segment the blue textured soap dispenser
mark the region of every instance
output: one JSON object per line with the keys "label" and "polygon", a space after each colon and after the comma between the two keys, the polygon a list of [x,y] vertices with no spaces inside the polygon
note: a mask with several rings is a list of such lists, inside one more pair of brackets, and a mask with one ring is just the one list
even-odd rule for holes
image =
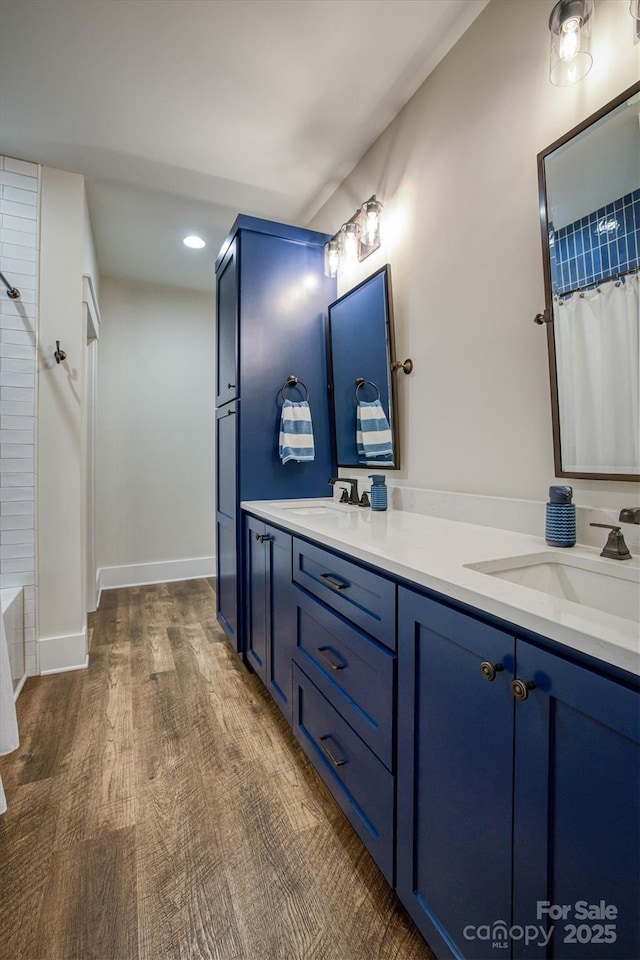
{"label": "blue textured soap dispenser", "polygon": [[545,540],[548,545],[559,547],[573,547],[576,542],[576,519],[575,506],[572,501],[572,488],[568,486],[550,486],[549,491],[549,501],[546,506]]}
{"label": "blue textured soap dispenser", "polygon": [[375,511],[383,511],[387,510],[387,489],[384,475],[369,475],[372,482],[370,493],[371,509]]}

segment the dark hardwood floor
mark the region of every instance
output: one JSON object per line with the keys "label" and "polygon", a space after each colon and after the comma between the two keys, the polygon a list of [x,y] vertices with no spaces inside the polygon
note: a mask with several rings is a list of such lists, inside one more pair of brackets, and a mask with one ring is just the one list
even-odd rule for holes
{"label": "dark hardwood floor", "polygon": [[215,619],[213,584],[204,580],[104,592],[99,611],[90,618],[91,645],[89,670],[28,680],[18,702],[20,749],[0,762],[10,810],[0,820],[0,957],[5,960],[169,960],[429,960],[431,954],[295,740],[257,678],[248,673],[224,641]]}

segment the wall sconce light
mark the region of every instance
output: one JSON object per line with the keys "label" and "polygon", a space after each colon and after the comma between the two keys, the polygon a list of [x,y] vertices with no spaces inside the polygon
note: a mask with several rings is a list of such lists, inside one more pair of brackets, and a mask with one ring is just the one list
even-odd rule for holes
{"label": "wall sconce light", "polygon": [[340,230],[341,245],[340,264],[340,271],[346,267],[355,265],[358,259],[360,234],[359,214],[343,224]]}
{"label": "wall sconce light", "polygon": [[594,16],[594,0],[561,0],[553,8],[549,21],[549,28],[551,36],[550,47],[550,82],[557,86],[568,86],[584,78],[591,68],[593,60],[590,50],[592,28]]}
{"label": "wall sconce light", "polygon": [[636,38],[640,40],[640,0],[630,0],[630,13],[634,21],[634,30]]}
{"label": "wall sconce light", "polygon": [[327,277],[337,277],[340,262],[340,238],[336,235],[324,245],[324,272]]}
{"label": "wall sconce light", "polygon": [[381,226],[383,205],[373,196],[369,198],[325,245],[325,275],[335,277],[347,267],[363,260],[381,246]]}
{"label": "wall sconce light", "polygon": [[382,205],[374,195],[360,207],[360,241],[359,260],[363,260],[381,246],[381,239]]}

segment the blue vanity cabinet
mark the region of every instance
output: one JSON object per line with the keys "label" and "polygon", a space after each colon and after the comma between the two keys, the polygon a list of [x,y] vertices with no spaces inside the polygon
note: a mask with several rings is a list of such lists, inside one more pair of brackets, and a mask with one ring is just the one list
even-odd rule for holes
{"label": "blue vanity cabinet", "polygon": [[[517,676],[524,684],[534,684],[524,701],[516,702],[514,822],[514,925],[539,924],[554,928],[549,947],[514,941],[514,959],[525,960],[557,957],[563,960],[635,960],[640,956],[640,696],[638,689],[519,639],[516,650]],[[551,918],[544,912],[538,920],[538,903],[543,901],[566,908],[564,918]]]}
{"label": "blue vanity cabinet", "polygon": [[292,540],[291,535],[248,514],[245,519],[245,572],[246,584],[245,595],[246,660],[262,680],[290,725],[292,721],[292,659],[295,647],[295,601],[291,575]]}
{"label": "blue vanity cabinet", "polygon": [[[238,611],[243,608],[243,534],[240,519],[239,501],[327,496],[329,478],[337,473],[330,430],[325,322],[328,305],[336,296],[336,280],[324,276],[324,244],[328,237],[317,232],[240,215],[228,235],[216,263],[217,299],[217,428],[226,434],[217,438],[218,547],[216,552],[219,583],[225,580],[226,588],[218,599],[218,619],[235,649],[245,655],[244,618],[231,615],[232,576],[236,576],[235,605]],[[288,399],[302,400],[308,391],[315,443],[315,460],[282,464],[277,450],[283,386],[289,375],[297,376],[305,386],[287,390]],[[232,408],[236,410],[233,451],[224,412]],[[234,542],[228,502],[233,497],[236,521]]]}
{"label": "blue vanity cabinet", "polygon": [[398,742],[397,891],[404,904],[437,956],[474,958],[511,957],[510,949],[493,950],[491,941],[465,940],[464,929],[502,919],[510,923],[511,901],[514,700],[510,685],[514,675],[515,638],[411,590],[400,588],[398,602]]}
{"label": "blue vanity cabinet", "polygon": [[[422,594],[403,588],[399,590],[397,892],[437,956],[479,960],[498,956],[521,960],[633,960],[640,955],[638,915],[640,850],[639,691],[630,677],[628,683],[535,643],[524,640]],[[561,920],[544,913],[544,903],[566,910]],[[614,920],[599,915],[605,904],[616,913]]]}

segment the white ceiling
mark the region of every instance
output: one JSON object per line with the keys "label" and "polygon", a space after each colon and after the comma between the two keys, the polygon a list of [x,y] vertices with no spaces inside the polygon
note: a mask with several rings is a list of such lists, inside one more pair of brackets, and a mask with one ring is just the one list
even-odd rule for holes
{"label": "white ceiling", "polygon": [[[206,290],[213,289],[213,260],[238,211],[305,225],[484,7],[489,0],[0,0],[0,151],[5,154],[84,173],[101,274]],[[186,233],[200,233],[209,244],[204,251],[188,251],[180,242]]]}

